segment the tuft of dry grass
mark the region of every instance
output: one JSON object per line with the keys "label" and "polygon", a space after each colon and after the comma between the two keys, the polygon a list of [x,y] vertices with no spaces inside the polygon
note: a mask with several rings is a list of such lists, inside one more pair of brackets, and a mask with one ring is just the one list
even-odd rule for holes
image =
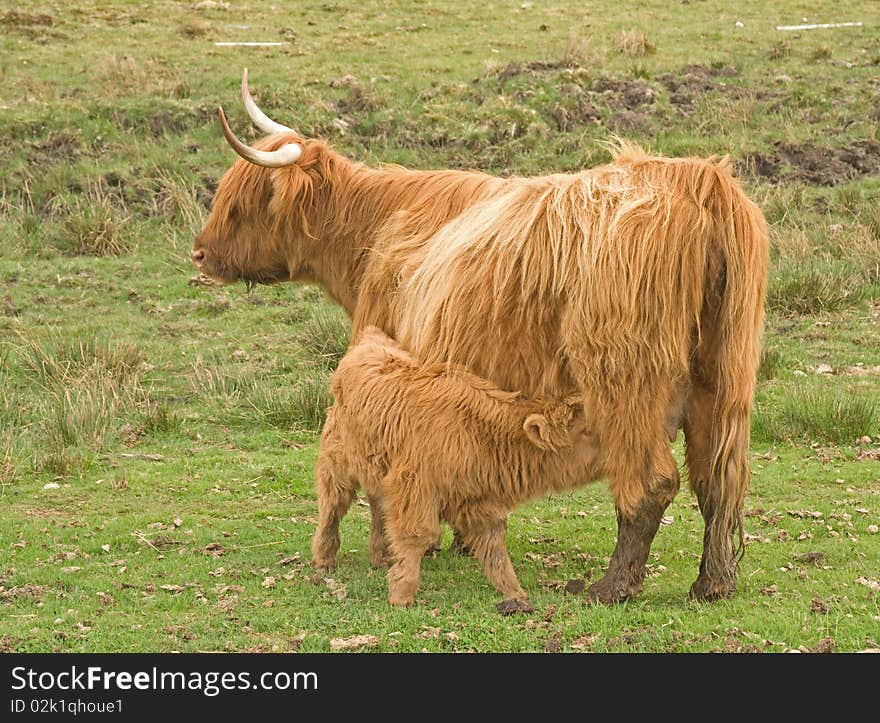
{"label": "tuft of dry grass", "polygon": [[805,231],[799,228],[770,226],[770,239],[771,253],[775,259],[782,259],[787,262],[804,263],[812,256],[814,250],[811,242]]}
{"label": "tuft of dry grass", "polygon": [[657,48],[649,41],[645,32],[639,29],[627,30],[623,29],[617,37],[617,49],[620,54],[630,58],[642,57],[652,52]]}
{"label": "tuft of dry grass", "polygon": [[858,438],[876,431],[880,418],[880,405],[873,395],[853,389],[844,389],[818,382],[790,390],[780,404],[757,404],[752,431],[755,438],[770,442],[819,441],[841,444],[854,444]]}
{"label": "tuft of dry grass", "polygon": [[791,42],[787,40],[783,40],[773,45],[768,49],[767,56],[769,60],[776,60],[784,58],[790,55],[792,50]]}
{"label": "tuft of dry grass", "polygon": [[326,419],[327,409],[334,403],[329,388],[329,379],[326,371],[315,369],[301,374],[292,386],[279,388],[277,383],[260,385],[248,399],[254,410],[258,412],[264,422],[274,427],[290,431],[307,431],[315,433],[320,432]]}
{"label": "tuft of dry grass", "polygon": [[143,355],[137,347],[131,344],[92,337],[84,340],[50,340],[43,344],[23,332],[18,332],[19,343],[18,348],[26,368],[37,376],[44,386],[79,384],[93,377],[105,377],[120,385],[136,383],[144,360]]}
{"label": "tuft of dry grass", "polygon": [[880,237],[870,225],[858,224],[851,233],[845,235],[837,245],[837,255],[847,261],[851,267],[855,269],[858,276],[867,284],[880,284]]}
{"label": "tuft of dry grass", "polygon": [[101,182],[91,184],[84,195],[55,197],[51,204],[52,212],[62,218],[60,234],[56,240],[59,250],[76,255],[83,255],[100,257],[118,255],[129,252],[133,247],[133,236],[129,227],[130,217],[125,202],[119,194],[108,190]]}
{"label": "tuft of dry grass", "polygon": [[156,189],[153,202],[155,212],[177,226],[182,226],[194,232],[204,224],[205,216],[205,209],[199,199],[199,190],[194,180],[161,168],[156,175]]}
{"label": "tuft of dry grass", "polygon": [[831,58],[833,53],[831,46],[826,44],[823,44],[813,50],[810,56],[811,60],[816,61]]}
{"label": "tuft of dry grass", "polygon": [[193,38],[201,37],[207,34],[211,28],[211,24],[201,19],[194,19],[186,22],[181,25],[178,30],[184,37]]}
{"label": "tuft of dry grass", "polygon": [[849,269],[821,269],[811,263],[800,264],[796,263],[785,267],[778,276],[772,279],[767,293],[767,306],[769,310],[780,313],[810,314],[820,312],[835,311],[853,307],[862,301],[867,295],[869,290],[863,280]]}
{"label": "tuft of dry grass", "polygon": [[337,307],[323,304],[316,308],[314,313],[303,325],[296,336],[296,340],[306,356],[327,369],[334,369],[347,350],[350,336],[350,324],[344,313]]}
{"label": "tuft of dry grass", "polygon": [[566,66],[574,67],[589,68],[595,66],[601,66],[604,58],[603,52],[595,46],[593,40],[589,37],[582,36],[576,32],[572,32],[569,36],[563,54],[562,61]]}
{"label": "tuft of dry grass", "polygon": [[190,385],[195,393],[209,400],[214,404],[226,406],[243,398],[254,389],[256,382],[256,373],[254,368],[228,364],[214,364],[208,363],[201,357],[197,357],[191,366],[189,377]]}
{"label": "tuft of dry grass", "polygon": [[189,96],[190,88],[185,76],[179,71],[151,58],[139,60],[131,55],[125,54],[118,55],[114,53],[108,55],[100,62],[97,72],[104,84],[109,95],[114,96],[122,94],[153,94],[171,98],[184,98]]}

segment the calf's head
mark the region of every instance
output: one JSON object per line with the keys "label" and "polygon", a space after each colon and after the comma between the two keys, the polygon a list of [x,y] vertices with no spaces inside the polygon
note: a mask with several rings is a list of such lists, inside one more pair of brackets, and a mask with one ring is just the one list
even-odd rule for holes
{"label": "calf's head", "polygon": [[219,109],[220,120],[226,140],[240,156],[219,183],[206,224],[195,240],[191,253],[193,262],[200,271],[215,280],[226,283],[241,279],[249,283],[269,283],[308,277],[308,248],[320,223],[320,211],[333,165],[333,156],[323,141],[306,139],[295,131],[271,120],[257,107],[249,93],[245,68],[242,79],[242,95],[250,118],[267,136],[251,147],[239,140],[230,129],[223,110]]}

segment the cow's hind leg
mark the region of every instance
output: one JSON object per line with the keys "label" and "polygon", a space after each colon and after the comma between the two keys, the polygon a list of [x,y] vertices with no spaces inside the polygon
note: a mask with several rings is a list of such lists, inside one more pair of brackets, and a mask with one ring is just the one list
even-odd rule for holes
{"label": "cow's hind leg", "polygon": [[[741,487],[742,491],[734,489],[727,490],[727,495],[722,495],[723,488],[717,479],[713,480],[712,461],[712,438],[717,425],[715,391],[699,381],[693,386],[689,399],[684,426],[686,445],[686,458],[691,486],[697,497],[705,525],[703,551],[698,576],[690,591],[692,597],[703,600],[715,600],[732,596],[736,590],[737,559],[736,532],[741,529],[742,497],[748,473],[744,451],[733,457],[724,473],[729,475],[728,487]],[[741,444],[744,450],[747,444],[744,440]]]}
{"label": "cow's hind leg", "polygon": [[617,542],[605,575],[588,589],[588,598],[592,601],[606,604],[624,601],[641,592],[646,572],[646,564],[651,545],[659,527],[664,512],[673,499],[679,488],[680,476],[668,444],[659,442],[656,451],[645,455],[650,461],[644,466],[649,470],[637,483],[642,487],[637,496],[632,493],[633,478],[629,479],[630,493],[626,494],[612,482],[612,491],[615,495],[618,525]]}
{"label": "cow's hind leg", "polygon": [[331,464],[325,461],[319,461],[316,476],[319,511],[319,519],[312,543],[312,564],[319,571],[327,573],[332,572],[336,566],[336,556],[340,545],[339,524],[349,508],[356,494],[356,485],[335,473]]}

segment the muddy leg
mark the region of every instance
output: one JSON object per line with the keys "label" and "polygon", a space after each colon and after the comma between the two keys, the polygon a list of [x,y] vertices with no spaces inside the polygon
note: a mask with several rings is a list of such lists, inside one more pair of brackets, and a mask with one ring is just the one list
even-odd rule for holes
{"label": "muddy leg", "polygon": [[588,589],[588,597],[591,601],[606,604],[624,601],[642,592],[646,571],[645,567],[652,542],[658,529],[664,512],[676,494],[680,483],[680,477],[670,453],[671,464],[666,464],[662,476],[656,477],[632,515],[624,515],[619,507],[617,511],[618,527],[618,538],[605,575]]}
{"label": "muddy leg", "polygon": [[[705,524],[703,552],[698,577],[691,587],[690,593],[692,597],[703,600],[714,600],[729,597],[736,592],[737,557],[736,532],[742,526],[742,499],[732,504],[719,498],[721,485],[711,479],[712,436],[714,425],[715,393],[704,385],[695,385],[691,392],[684,425],[686,444],[686,458],[691,486],[697,497]],[[736,475],[747,475],[747,469],[732,471]]]}
{"label": "muddy leg", "polygon": [[319,521],[312,542],[312,564],[317,570],[327,573],[332,572],[336,566],[336,557],[340,544],[339,523],[346,513],[355,496],[356,487],[335,474],[329,463],[320,460],[316,472],[319,510]]}
{"label": "muddy leg", "polygon": [[464,536],[457,528],[453,528],[453,539],[450,545],[449,552],[454,555],[459,556],[473,556],[473,550],[466,544]]}
{"label": "muddy leg", "polygon": [[382,504],[379,497],[372,495],[368,495],[368,499],[371,513],[371,529],[369,537],[369,548],[371,563],[372,567],[381,568],[387,567],[389,563],[389,557],[387,537],[384,524]]}

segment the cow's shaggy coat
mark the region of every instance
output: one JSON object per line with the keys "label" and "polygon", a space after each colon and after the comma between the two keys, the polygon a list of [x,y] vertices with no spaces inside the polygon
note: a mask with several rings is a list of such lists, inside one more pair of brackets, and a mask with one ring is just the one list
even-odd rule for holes
{"label": "cow's shaggy coat", "polygon": [[220,183],[209,220],[193,247],[203,271],[220,279],[266,282],[303,279],[319,282],[354,318],[354,334],[368,325],[379,326],[425,363],[454,362],[506,389],[517,389],[527,397],[583,395],[587,425],[599,435],[601,475],[608,478],[618,510],[618,541],[606,575],[590,587],[591,598],[607,602],[627,598],[641,589],[648,551],[664,510],[678,490],[679,476],[669,445],[670,431],[684,425],[688,473],[706,523],[702,562],[691,594],[709,600],[734,592],[748,465],[749,418],[758,361],[767,273],[767,234],[763,216],[733,179],[728,161],[654,157],[622,144],[610,164],[576,174],[500,179],[478,173],[411,171],[397,167],[367,168],[332,151],[322,142],[280,133],[262,141],[261,148],[274,149],[294,140],[303,146],[297,164],[271,170],[238,160]]}
{"label": "cow's shaggy coat", "polygon": [[[338,527],[360,484],[382,513],[390,552],[389,601],[394,604],[411,604],[418,585],[421,558],[439,534],[439,517],[452,522],[484,566],[487,576],[506,598],[500,607],[506,611],[528,609],[527,598],[517,579],[505,547],[505,515],[522,501],[598,479],[596,438],[585,429],[582,405],[578,397],[560,401],[524,400],[516,393],[506,392],[456,366],[444,364],[422,365],[375,327],[368,327],[341,361],[330,383],[336,402],[327,415],[316,471],[320,516],[313,542],[313,564],[320,570],[333,570],[340,541]],[[375,550],[382,542],[374,540],[370,546]]]}

